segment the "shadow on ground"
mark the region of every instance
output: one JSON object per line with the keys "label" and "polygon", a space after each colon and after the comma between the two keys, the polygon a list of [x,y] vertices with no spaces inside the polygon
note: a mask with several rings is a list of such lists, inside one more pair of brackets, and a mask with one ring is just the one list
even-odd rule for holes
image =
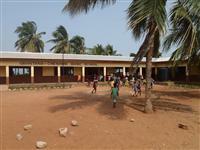
{"label": "shadow on ground", "polygon": [[[50,100],[54,100],[58,101],[60,100],[64,103],[50,107],[49,110],[52,113],[56,113],[54,112],[70,109],[80,109],[86,107],[94,107],[98,113],[102,115],[106,115],[108,118],[113,119],[125,119],[127,116],[127,112],[125,108],[126,107],[130,107],[134,109],[139,111],[144,112],[145,101],[145,97],[133,97],[129,95],[121,95],[117,104],[117,108],[113,109],[111,99],[109,94],[105,95],[92,94],[88,93],[81,92],[77,92],[72,95],[60,95],[52,97],[50,97]],[[184,93],[176,94],[172,92],[159,91],[155,91],[152,93],[155,93],[152,99],[152,102],[155,110],[163,110],[181,112],[187,112],[191,113],[194,112],[194,111],[191,106],[179,103],[172,97],[180,98],[180,100],[182,96],[194,97],[197,95],[192,95],[189,93]],[[165,95],[165,94],[169,96],[169,95],[173,98],[163,98],[159,95]],[[172,95],[169,94],[171,93]]]}
{"label": "shadow on ground", "polygon": [[125,105],[123,103],[119,103],[117,104],[117,108],[113,109],[112,106],[112,102],[110,96],[111,95],[101,95],[85,93],[81,92],[77,92],[72,95],[60,95],[52,97],[50,97],[50,100],[55,100],[57,101],[61,100],[63,101],[64,99],[64,103],[53,106],[49,108],[49,110],[52,114],[53,113],[64,110],[71,109],[80,109],[86,107],[91,107],[89,106],[95,107],[95,108],[97,111],[99,113],[106,116],[111,119],[125,119],[127,115],[127,113],[125,109],[124,108]]}
{"label": "shadow on ground", "polygon": [[193,98],[198,99],[200,99],[200,92],[191,91],[187,90],[189,91],[186,90],[182,91],[175,91],[177,90],[173,91],[162,91],[154,90],[154,92],[153,90],[154,94],[158,95],[167,96],[173,97],[179,99],[185,99],[185,100]]}

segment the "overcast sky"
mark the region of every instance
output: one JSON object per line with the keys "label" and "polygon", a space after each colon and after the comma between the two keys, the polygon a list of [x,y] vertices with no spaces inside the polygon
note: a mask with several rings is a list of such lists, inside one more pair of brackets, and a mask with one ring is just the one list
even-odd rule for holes
{"label": "overcast sky", "polygon": [[[51,34],[59,25],[63,25],[67,30],[70,38],[76,35],[84,36],[86,44],[86,47],[92,47],[97,44],[112,44],[116,50],[120,53],[124,55],[128,55],[132,52],[136,52],[141,44],[142,40],[136,42],[127,26],[127,18],[126,10],[130,4],[130,0],[118,0],[116,4],[112,6],[109,6],[103,9],[97,8],[88,12],[88,14],[83,14],[76,16],[72,18],[66,13],[62,13],[62,9],[66,3],[65,1],[53,0],[36,0],[38,1],[30,0],[1,0],[1,30],[2,30],[0,38],[1,42],[1,51],[16,51],[14,44],[17,39],[17,34],[14,33],[16,27],[21,25],[22,22],[31,21],[35,21],[38,28],[38,32],[46,31],[46,35],[41,38],[46,41],[52,38]],[[45,52],[49,52],[49,50],[53,45],[49,43],[45,43]],[[163,54],[163,56],[168,56],[169,54]]]}

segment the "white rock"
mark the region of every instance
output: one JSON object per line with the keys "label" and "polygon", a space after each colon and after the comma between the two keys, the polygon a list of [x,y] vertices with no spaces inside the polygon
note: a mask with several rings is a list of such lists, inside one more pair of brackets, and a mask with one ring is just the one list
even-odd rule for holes
{"label": "white rock", "polygon": [[131,120],[130,118],[130,122],[135,122],[135,119],[132,118]]}
{"label": "white rock", "polygon": [[30,124],[24,126],[24,130],[28,130],[32,129],[32,125]]}
{"label": "white rock", "polygon": [[36,142],[36,146],[38,149],[42,149],[47,147],[47,142],[42,141],[38,141]]}
{"label": "white rock", "polygon": [[66,137],[68,130],[68,128],[60,128],[59,131],[60,136],[65,137]]}
{"label": "white rock", "polygon": [[71,123],[72,126],[78,126],[78,122],[76,120],[72,120]]}
{"label": "white rock", "polygon": [[16,136],[16,139],[19,141],[23,139],[23,137],[19,132]]}

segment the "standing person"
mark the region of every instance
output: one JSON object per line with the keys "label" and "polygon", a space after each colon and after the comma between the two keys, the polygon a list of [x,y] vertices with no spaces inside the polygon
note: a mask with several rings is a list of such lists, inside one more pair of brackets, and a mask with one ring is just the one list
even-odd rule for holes
{"label": "standing person", "polygon": [[112,78],[110,83],[111,89],[114,87],[114,82],[115,84],[114,79],[113,80]]}
{"label": "standing person", "polygon": [[111,90],[111,95],[113,104],[113,108],[117,107],[116,106],[117,98],[119,95],[119,93],[116,83],[115,83],[113,88]]}
{"label": "standing person", "polygon": [[152,77],[151,79],[151,90],[153,87],[154,83],[154,79]]}
{"label": "standing person", "polygon": [[137,83],[135,80],[132,85],[132,89],[134,94],[131,95],[136,96],[137,96],[138,92],[138,88]]}
{"label": "standing person", "polygon": [[98,84],[97,80],[94,80],[93,85],[92,95],[94,93],[96,93],[97,89],[97,82]]}
{"label": "standing person", "polygon": [[139,80],[138,79],[137,83],[138,95],[139,93],[141,97],[141,81]]}

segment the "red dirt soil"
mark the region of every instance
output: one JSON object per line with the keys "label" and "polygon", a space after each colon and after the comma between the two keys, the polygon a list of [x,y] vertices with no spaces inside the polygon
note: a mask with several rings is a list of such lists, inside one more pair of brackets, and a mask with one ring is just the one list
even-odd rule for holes
{"label": "red dirt soil", "polygon": [[[115,109],[112,108],[109,87],[98,87],[97,94],[90,94],[91,88],[85,86],[73,87],[69,89],[50,89],[19,91],[1,91],[1,104],[2,113],[1,117],[2,125],[2,137],[0,140],[2,150],[25,150],[36,149],[35,144],[37,140],[42,140],[48,143],[47,149],[58,150],[96,150],[109,149],[118,150],[125,149],[129,150],[138,149],[153,149],[158,150],[165,149],[175,150],[192,149],[196,150],[200,149],[200,122],[199,118],[200,106],[200,89],[191,89],[175,88],[164,86],[160,86],[156,85],[153,90],[153,101],[155,112],[152,114],[146,114],[142,112],[144,104],[144,93],[138,97],[133,97],[130,93],[131,89],[124,87],[120,89],[120,95],[119,100]],[[59,136],[58,131],[62,127],[67,127],[69,130],[67,137],[64,138]],[[29,131],[24,131],[23,126],[27,124],[32,124],[33,128]],[[80,125],[76,127],[70,126],[71,120],[77,120]],[[189,126],[187,131],[178,127],[179,122],[180,123]],[[20,133],[25,137],[20,141],[16,140],[16,133]],[[133,118],[136,122],[129,122]]]}

